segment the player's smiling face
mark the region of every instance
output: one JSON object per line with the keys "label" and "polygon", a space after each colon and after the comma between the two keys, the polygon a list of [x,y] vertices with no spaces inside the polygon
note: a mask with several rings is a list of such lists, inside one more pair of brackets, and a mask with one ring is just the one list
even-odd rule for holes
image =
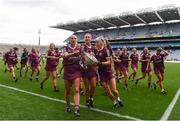
{"label": "player's smiling face", "polygon": [[49,47],[51,49],[49,50],[54,50],[55,46],[52,42]]}
{"label": "player's smiling face", "polygon": [[69,40],[70,44],[73,45],[77,44],[77,37],[74,35],[72,35]]}
{"label": "player's smiling face", "polygon": [[100,40],[96,40],[96,44],[95,44],[97,49],[101,49],[103,46],[102,42]]}
{"label": "player's smiling face", "polygon": [[123,48],[123,53],[127,53],[127,48]]}
{"label": "player's smiling face", "polygon": [[25,47],[23,51],[26,52],[27,52],[27,49]]}
{"label": "player's smiling face", "polygon": [[84,37],[85,43],[88,45],[91,43],[92,37],[90,34],[86,34]]}
{"label": "player's smiling face", "polygon": [[148,49],[149,48],[144,48],[143,52],[145,53],[143,54],[147,54],[149,52]]}
{"label": "player's smiling face", "polygon": [[35,48],[32,48],[32,53],[35,53],[36,52]]}

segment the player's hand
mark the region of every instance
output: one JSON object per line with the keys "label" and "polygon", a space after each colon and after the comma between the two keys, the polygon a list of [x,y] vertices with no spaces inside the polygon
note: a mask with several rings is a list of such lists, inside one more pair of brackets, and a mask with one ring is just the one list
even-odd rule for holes
{"label": "player's hand", "polygon": [[161,47],[160,50],[163,50]]}
{"label": "player's hand", "polygon": [[98,61],[97,66],[101,66],[102,64],[102,62]]}
{"label": "player's hand", "polygon": [[79,55],[80,51],[78,50],[77,49],[74,53],[75,55]]}
{"label": "player's hand", "polygon": [[49,58],[50,58],[50,57],[46,55],[45,57],[46,59]]}

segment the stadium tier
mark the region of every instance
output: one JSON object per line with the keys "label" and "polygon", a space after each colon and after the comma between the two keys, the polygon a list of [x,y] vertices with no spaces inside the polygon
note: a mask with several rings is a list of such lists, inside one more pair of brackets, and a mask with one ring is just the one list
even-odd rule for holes
{"label": "stadium tier", "polygon": [[128,12],[121,13],[120,15],[110,15],[106,16],[103,18],[94,17],[93,19],[87,20],[82,20],[77,22],[73,22],[65,24],[57,24],[54,28],[64,29],[66,30],[73,31],[75,35],[77,35],[79,43],[83,43],[83,37],[85,33],[91,33],[94,39],[101,36],[107,38],[112,46],[113,49],[120,48],[124,47],[125,46],[129,48],[136,48],[141,49],[145,47],[148,47],[153,49],[159,47],[167,48],[176,49],[180,48],[180,14],[179,12],[180,8],[171,6],[167,7],[168,6],[156,10],[148,9],[140,10],[136,13]]}

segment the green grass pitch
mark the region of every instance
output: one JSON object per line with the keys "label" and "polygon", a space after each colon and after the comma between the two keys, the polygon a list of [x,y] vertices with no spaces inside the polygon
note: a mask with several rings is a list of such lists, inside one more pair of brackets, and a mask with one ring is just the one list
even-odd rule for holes
{"label": "green grass pitch", "polygon": [[[125,91],[121,83],[117,84],[117,87],[120,93],[122,99],[124,103],[124,107],[119,109],[112,109],[112,103],[108,97],[105,94],[102,87],[98,86],[96,89],[94,99],[95,107],[103,110],[118,113],[122,115],[126,115],[145,120],[159,120],[168,106],[172,100],[175,94],[180,87],[180,63],[166,63],[165,77],[164,86],[168,93],[167,95],[162,95],[160,92],[159,86],[156,90],[147,88],[147,79],[140,81],[136,87],[133,82],[129,81],[129,90]],[[105,114],[98,112],[92,111],[84,108],[80,108],[81,113],[81,117],[77,118],[74,117],[73,112],[70,114],[65,114],[65,104],[49,100],[19,92],[12,90],[6,88],[0,87],[0,120],[4,119],[8,120],[12,119],[17,120],[25,119],[26,120],[62,120],[75,119],[86,120],[90,119],[97,120],[117,120],[125,118],[120,118],[110,115]],[[19,80],[17,83],[13,83],[11,75],[8,72],[4,73],[4,66],[2,60],[0,63],[0,84],[6,85],[28,91],[55,98],[59,99],[64,100],[64,84],[61,76],[58,80],[58,87],[60,88],[60,92],[53,92],[52,85],[51,81],[49,80],[45,83],[44,90],[40,90],[39,84],[36,80],[30,81],[29,78],[19,77],[19,70],[16,71],[19,78]],[[171,120],[176,120],[180,119],[180,98],[176,104],[169,118]],[[42,70],[40,76],[40,81],[45,76],[44,65],[42,65]],[[85,104],[85,100],[84,96],[81,96],[81,104],[83,105]],[[153,81],[157,81],[155,76],[153,73]],[[142,73],[138,72],[138,76]],[[71,99],[73,100],[73,96]]]}

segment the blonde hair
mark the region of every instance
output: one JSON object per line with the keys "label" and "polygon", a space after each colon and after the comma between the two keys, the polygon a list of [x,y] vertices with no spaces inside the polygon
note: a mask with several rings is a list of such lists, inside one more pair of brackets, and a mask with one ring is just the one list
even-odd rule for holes
{"label": "blonde hair", "polygon": [[105,40],[101,35],[99,38],[98,36],[95,40],[95,41],[99,41],[101,44],[101,45],[105,46],[106,45]]}
{"label": "blonde hair", "polygon": [[132,48],[132,52],[136,52],[138,50],[136,48]]}

